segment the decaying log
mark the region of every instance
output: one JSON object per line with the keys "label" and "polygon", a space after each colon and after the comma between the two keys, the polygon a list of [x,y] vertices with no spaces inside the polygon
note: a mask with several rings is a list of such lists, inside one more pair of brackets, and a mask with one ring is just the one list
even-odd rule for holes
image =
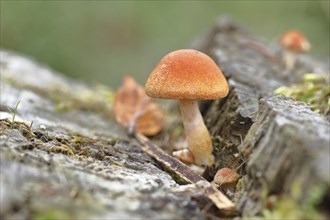
{"label": "decaying log", "polygon": [[[212,208],[208,201],[210,198],[216,205],[220,194],[213,194],[213,188],[199,176],[192,175],[185,180],[194,184],[180,185],[160,165],[163,160],[153,160],[149,155],[159,156],[157,149],[150,150],[127,135],[127,131],[113,121],[111,105],[112,92],[102,87],[92,87],[68,78],[21,55],[6,51],[1,51],[1,103],[0,107],[1,197],[0,218],[55,218],[59,219],[68,218],[147,218],[152,219],[191,218],[204,219]],[[281,50],[251,36],[246,30],[227,19],[218,20],[212,29],[195,44],[195,48],[207,53],[217,62],[228,79],[231,93],[224,99],[202,104],[203,114],[213,139],[216,162],[209,175],[209,181],[218,168],[227,167],[237,170],[241,177],[235,196],[229,196],[235,202],[237,215],[253,216],[265,214],[265,209],[272,210],[283,200],[291,202],[297,210],[302,210],[306,207],[311,207],[318,212],[330,213],[326,208],[329,201],[329,130],[330,126],[325,117],[311,111],[307,105],[282,96],[274,96],[274,90],[281,86],[299,82],[302,75],[306,73],[329,73],[329,63],[320,62],[307,55],[299,56],[296,67],[288,72],[281,60]],[[310,197],[315,198],[315,193],[318,197],[318,202],[310,203]],[[19,99],[18,110],[14,108]],[[15,121],[11,120],[16,111]],[[226,202],[231,208],[231,200]],[[168,167],[172,164],[164,164]]]}
{"label": "decaying log", "polygon": [[253,216],[259,213],[263,208],[262,194],[266,189],[269,194],[279,195],[283,194],[290,195],[297,189],[302,192],[295,198],[302,207],[308,200],[316,187],[325,190],[324,199],[330,189],[329,157],[330,153],[330,124],[320,115],[314,112],[304,103],[296,102],[289,98],[282,96],[276,96],[261,100],[257,118],[255,123],[251,127],[242,144],[240,150],[249,155],[246,169],[248,173],[248,186],[239,203],[239,206],[244,215]]}
{"label": "decaying log", "polygon": [[[1,69],[0,142],[1,176],[0,219],[7,219],[107,219],[154,219],[161,218],[165,219],[180,218],[204,217],[204,213],[200,210],[194,200],[192,190],[182,191],[181,186],[176,183],[171,176],[161,169],[156,162],[142,151],[135,140],[130,138],[125,130],[116,123],[111,115],[111,91],[104,88],[94,88],[68,78],[23,56],[7,51],[1,51]],[[20,105],[15,109],[16,103],[20,100]],[[16,111],[15,121],[11,120]]]}
{"label": "decaying log", "polygon": [[230,93],[224,100],[216,101],[203,111],[207,125],[214,137],[216,157],[217,161],[215,166],[219,168],[224,167],[238,168],[240,164],[248,161],[247,166],[241,170],[241,175],[249,174],[243,178],[248,183],[239,202],[238,210],[244,215],[249,216],[260,215],[264,209],[268,208],[266,202],[267,195],[290,196],[292,192],[292,183],[301,190],[300,195],[291,199],[298,204],[296,209],[302,209],[315,188],[322,188],[323,192],[320,199],[323,204],[328,200],[330,191],[329,162],[330,135],[329,124],[324,117],[314,112],[306,105],[281,96],[274,97],[274,90],[281,86],[299,82],[303,74],[310,73],[318,73],[329,74],[329,63],[323,63],[306,56],[299,57],[298,62],[293,71],[286,70],[281,60],[280,48],[271,48],[259,40],[253,38],[244,30],[227,19],[220,19],[208,34],[196,44],[196,48],[210,54],[219,65],[229,79]]}

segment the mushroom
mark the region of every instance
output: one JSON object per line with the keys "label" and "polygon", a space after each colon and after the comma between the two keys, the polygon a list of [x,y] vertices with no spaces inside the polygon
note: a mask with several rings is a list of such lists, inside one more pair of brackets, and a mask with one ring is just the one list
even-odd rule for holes
{"label": "mushroom", "polygon": [[210,57],[203,53],[192,49],[182,49],[170,53],[163,57],[159,63],[154,69],[147,80],[145,87],[146,95],[156,98],[178,99],[183,120],[183,123],[189,150],[190,150],[193,156],[195,164],[202,166],[211,166],[214,162],[212,143],[209,133],[205,125],[198,106],[198,100],[212,100],[225,97],[228,93],[228,85],[226,79],[217,65]]}
{"label": "mushroom", "polygon": [[301,32],[297,30],[292,30],[285,33],[281,36],[279,40],[279,44],[283,47],[284,51],[283,57],[287,69],[291,69],[294,67],[296,59],[297,53],[305,52],[309,51],[311,46],[309,42]]}
{"label": "mushroom", "polygon": [[187,164],[190,164],[194,162],[194,157],[190,150],[186,149],[182,149],[182,150],[175,151],[171,154],[181,160],[183,162]]}
{"label": "mushroom", "polygon": [[223,168],[219,170],[218,170],[214,178],[213,182],[220,187],[225,190],[230,190],[228,191],[234,192],[235,190],[236,184],[239,178],[239,175],[234,171],[228,168]]}

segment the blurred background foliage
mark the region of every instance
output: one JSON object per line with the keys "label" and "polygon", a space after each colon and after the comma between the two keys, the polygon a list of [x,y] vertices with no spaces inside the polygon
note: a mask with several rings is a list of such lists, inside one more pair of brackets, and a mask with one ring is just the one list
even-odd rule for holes
{"label": "blurred background foliage", "polygon": [[18,51],[34,57],[39,61],[45,63],[58,71],[82,80],[95,83],[101,82],[116,88],[125,74],[130,74],[143,84],[149,74],[162,56],[173,50],[184,48],[189,48],[194,39],[209,30],[216,18],[220,15],[228,15],[249,29],[253,35],[262,37],[270,42],[276,42],[279,35],[287,30],[295,28],[305,33],[312,43],[312,49],[311,53],[319,57],[329,56],[329,0],[323,1],[312,0],[268,1],[144,1],[7,1],[1,0],[1,31],[0,46],[6,49]]}

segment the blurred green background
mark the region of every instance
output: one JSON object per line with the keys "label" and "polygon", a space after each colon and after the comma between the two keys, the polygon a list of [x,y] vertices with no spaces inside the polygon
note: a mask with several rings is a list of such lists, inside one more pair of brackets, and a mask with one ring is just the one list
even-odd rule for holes
{"label": "blurred green background", "polygon": [[219,15],[229,15],[236,21],[244,25],[256,36],[263,37],[270,42],[275,42],[279,35],[289,29],[296,28],[305,33],[312,43],[312,49],[311,53],[319,57],[329,56],[329,1],[319,1],[315,0],[303,1],[175,1],[14,1],[1,1],[1,31],[0,46],[6,49],[18,51],[31,56],[60,72],[88,82],[100,82],[116,88],[119,84],[124,74],[130,74],[143,84],[149,74],[162,56],[173,50],[189,47],[194,39],[208,30]]}

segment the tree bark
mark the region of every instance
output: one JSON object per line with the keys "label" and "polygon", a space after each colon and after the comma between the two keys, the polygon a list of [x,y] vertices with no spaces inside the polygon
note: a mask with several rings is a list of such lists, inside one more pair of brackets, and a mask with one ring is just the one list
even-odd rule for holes
{"label": "tree bark", "polygon": [[[154,218],[206,218],[209,214],[218,215],[214,208],[200,195],[204,193],[199,184],[181,185],[154,160],[142,151],[142,146],[134,139],[128,136],[126,131],[113,120],[111,103],[112,91],[102,88],[92,87],[68,78],[21,55],[1,50],[1,111],[0,132],[1,172],[0,203],[1,219],[14,218]],[[286,70],[280,56],[281,52],[279,48],[273,48],[260,40],[254,38],[243,28],[225,18],[220,18],[209,32],[195,42],[194,47],[208,54],[216,61],[229,81],[230,94],[224,99],[201,104],[201,109],[213,140],[215,160],[214,170],[210,169],[207,177],[210,181],[218,168],[227,167],[237,170],[241,177],[235,195],[228,195],[236,204],[238,215],[251,216],[269,215],[268,211],[275,213],[283,200],[291,202],[296,210],[315,210],[325,216],[329,215],[329,154],[329,123],[324,116],[314,112],[307,105],[283,96],[274,96],[274,90],[281,86],[299,82],[302,75],[306,73],[329,73],[328,63],[321,62],[308,55],[298,57],[297,64],[291,71]],[[21,101],[17,109],[14,108],[19,99]],[[159,136],[166,135],[168,129]]]}

